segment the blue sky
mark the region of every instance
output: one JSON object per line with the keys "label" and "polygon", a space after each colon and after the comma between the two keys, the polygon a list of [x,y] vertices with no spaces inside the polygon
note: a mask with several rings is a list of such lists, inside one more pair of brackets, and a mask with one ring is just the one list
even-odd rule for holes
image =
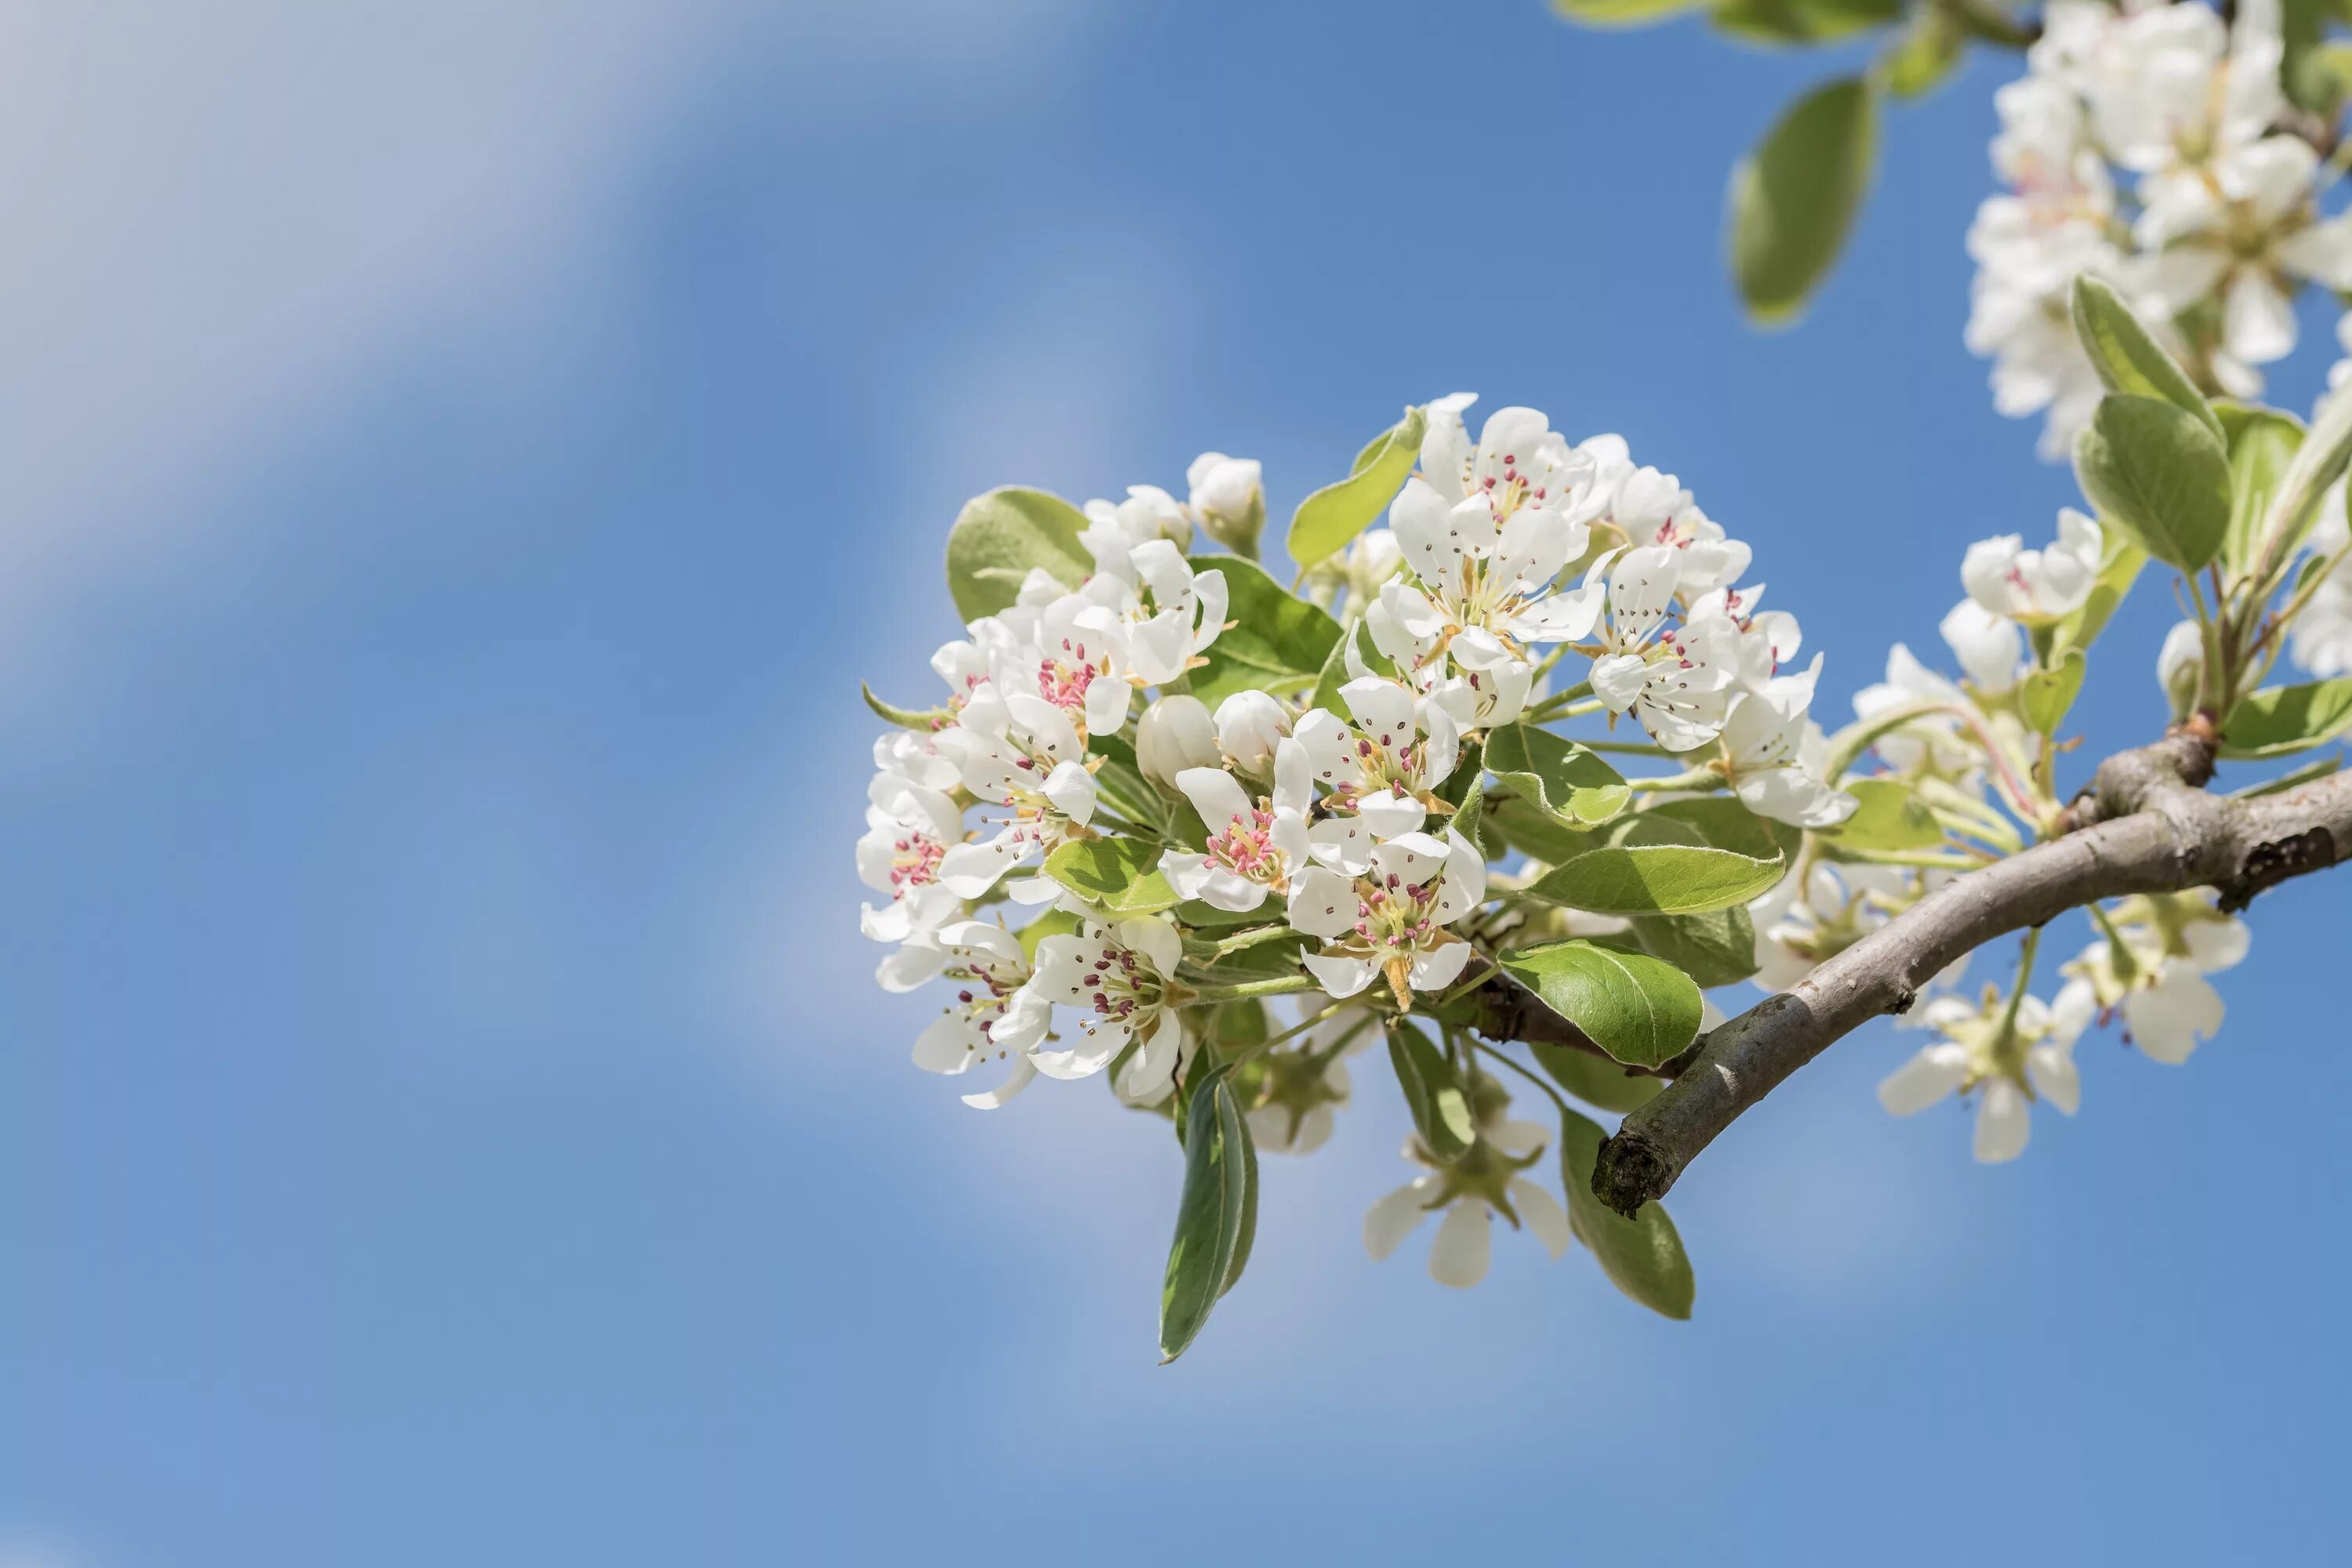
{"label": "blue sky", "polygon": [[[0,1563],[10,1568],[268,1563],[1191,1561],[1204,1538],[1243,1561],[1538,1557],[1811,1563],[2311,1560],[2342,1531],[2345,1056],[2335,984],[2352,892],[2316,878],[2265,900],[2224,1035],[2178,1072],[2088,1040],[2083,1116],[2042,1118],[2024,1160],[1976,1169],[1959,1110],[1891,1121],[1869,1089],[1917,1041],[1878,1027],[1844,1041],[1711,1150],[1672,1204],[1700,1270],[1694,1322],[1649,1319],[1584,1266],[1504,1238],[1489,1282],[1465,1296],[1360,1252],[1361,1208],[1403,1176],[1393,1095],[1370,1091],[1313,1161],[1270,1162],[1251,1274],[1179,1366],[1154,1366],[1151,1321],[1178,1172],[1171,1141],[1084,1084],[982,1117],[905,1060],[928,1004],[874,991],[850,860],[872,728],[855,682],[912,699],[952,620],[936,559],[958,502],[1009,480],[1082,498],[1180,477],[1204,447],[1261,457],[1278,516],[1407,403],[1461,387],[1545,408],[1571,435],[1616,428],[1758,549],[1759,573],[1828,654],[1824,711],[1838,711],[1899,637],[1927,652],[1969,540],[2045,530],[2072,492],[1958,346],[1998,58],[1889,121],[1881,187],[1833,287],[1800,331],[1757,335],[1728,301],[1716,224],[1731,158],[1827,60],[1739,53],[1692,27],[1598,36],[1554,25],[1540,5],[1122,7],[887,0],[851,11],[510,4],[217,7],[199,23],[88,10],[14,23],[0,131],[15,237],[0,317]],[[2173,610],[2152,581],[2120,621],[2084,713],[2094,755],[2160,723],[2152,649]],[[2315,343],[2280,382],[2305,404],[2332,349]]]}

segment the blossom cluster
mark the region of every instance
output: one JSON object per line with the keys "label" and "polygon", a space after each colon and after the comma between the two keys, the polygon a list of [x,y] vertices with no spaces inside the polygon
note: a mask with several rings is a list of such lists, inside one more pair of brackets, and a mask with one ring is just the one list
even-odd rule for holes
{"label": "blossom cluster", "polygon": [[2203,4],[2053,0],[2023,76],[1995,94],[2000,129],[1990,148],[2003,190],[1982,202],[1967,238],[1977,269],[1965,342],[1971,352],[1996,361],[1990,377],[1997,408],[2012,416],[2046,411],[2042,454],[2063,458],[2101,396],[2101,384],[2069,321],[2068,295],[2076,276],[2097,276],[2126,298],[2201,384],[2237,398],[2261,392],[2263,366],[2290,354],[2298,338],[2292,299],[2305,281],[2336,291],[2352,290],[2352,216],[2322,215],[2319,203],[2327,177],[2311,141],[2285,128],[2289,107],[2280,84],[2284,52],[2278,0],[2247,0],[2229,21]]}

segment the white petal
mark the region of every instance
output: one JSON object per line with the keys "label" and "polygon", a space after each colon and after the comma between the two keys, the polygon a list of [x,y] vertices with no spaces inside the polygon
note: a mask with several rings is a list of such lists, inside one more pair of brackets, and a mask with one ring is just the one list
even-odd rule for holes
{"label": "white petal", "polygon": [[2079,1110],[2081,1089],[2079,1070],[2067,1048],[2046,1044],[2032,1046],[2027,1055],[2026,1070],[2036,1094],[2063,1113],[2071,1116]]}
{"label": "white petal", "polygon": [[1037,1069],[1027,1055],[1020,1055],[1012,1058],[1012,1071],[1004,1081],[992,1089],[962,1096],[963,1103],[975,1109],[985,1110],[998,1109],[1017,1096],[1037,1075]]}
{"label": "white petal", "polygon": [[1883,1106],[1891,1115],[1909,1116],[1955,1093],[1968,1074],[1969,1059],[1966,1048],[1955,1043],[1944,1042],[1927,1047],[1883,1081],[1876,1091]]}
{"label": "white petal", "polygon": [[1323,867],[1309,867],[1293,882],[1287,901],[1287,917],[1292,926],[1306,934],[1328,940],[1341,937],[1352,931],[1360,915],[1361,904],[1350,878]]}
{"label": "white petal", "polygon": [[1374,1260],[1386,1259],[1427,1215],[1428,1189],[1435,1184],[1434,1176],[1423,1176],[1384,1195],[1369,1209],[1364,1219],[1363,1236],[1367,1251]]}
{"label": "white petal", "polygon": [[1993,1079],[1985,1083],[1976,1117],[1973,1147],[1974,1159],[1984,1163],[2006,1163],[2018,1157],[2026,1146],[2031,1133],[2029,1103],[2021,1090],[2007,1079]]}
{"label": "white petal", "polygon": [[1450,1206],[1433,1246],[1429,1265],[1431,1277],[1440,1283],[1462,1289],[1477,1285],[1488,1270],[1491,1247],[1491,1214],[1484,1201],[1466,1196]]}
{"label": "white petal", "polygon": [[1335,1000],[1344,1000],[1361,993],[1380,975],[1379,966],[1368,958],[1358,958],[1343,955],[1301,954],[1301,961],[1326,994]]}
{"label": "white petal", "polygon": [[1415,952],[1410,963],[1409,984],[1415,992],[1436,992],[1451,984],[1460,976],[1471,955],[1471,946],[1465,942],[1449,941],[1433,948]]}
{"label": "white petal", "polygon": [[1248,823],[1253,808],[1250,799],[1234,776],[1221,769],[1198,767],[1181,770],[1174,780],[1213,835],[1223,833],[1236,822]]}
{"label": "white petal", "polygon": [[1527,1179],[1515,1177],[1507,1184],[1508,1196],[1528,1232],[1541,1243],[1555,1261],[1565,1255],[1572,1240],[1572,1232],[1565,1211],[1549,1191]]}

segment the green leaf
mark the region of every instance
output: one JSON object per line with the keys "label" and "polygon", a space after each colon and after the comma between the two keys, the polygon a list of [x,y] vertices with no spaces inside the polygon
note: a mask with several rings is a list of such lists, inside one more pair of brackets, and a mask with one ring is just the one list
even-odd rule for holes
{"label": "green leaf", "polygon": [[1630,934],[1644,952],[1675,966],[1703,989],[1734,984],[1753,974],[1758,969],[1753,922],[1746,907],[1736,905],[1708,913],[1671,916],[1635,916],[1630,922]]}
{"label": "green leaf", "polygon": [[2263,688],[2239,700],[2221,727],[2220,755],[2227,759],[2254,759],[2287,755],[2322,744],[2352,728],[2352,676],[2294,686]]}
{"label": "green leaf", "polygon": [[1487,796],[1482,807],[1481,833],[1488,846],[1517,850],[1553,866],[1596,846],[1592,834],[1570,828],[1533,803],[1507,795]]}
{"label": "green leaf", "polygon": [[1066,842],[1046,857],[1044,874],[1101,910],[1107,918],[1121,919],[1155,913],[1175,907],[1179,899],[1157,868],[1162,847],[1154,841],[1122,837],[1093,838]]}
{"label": "green leaf", "polygon": [[953,714],[944,707],[929,710],[904,709],[886,702],[875,695],[868,685],[861,681],[861,691],[869,709],[887,722],[919,732],[931,733]]}
{"label": "green leaf", "polygon": [[2107,391],[2166,402],[2196,417],[2217,439],[2224,437],[2223,426],[2216,413],[2179,365],[2174,362],[2109,285],[2085,273],[2075,278],[2070,307],[2074,331]]}
{"label": "green leaf", "polygon": [[1600,755],[1545,730],[1520,722],[1498,728],[1489,735],[1485,754],[1486,766],[1507,790],[1569,826],[1586,827],[1606,821],[1622,813],[1631,796],[1625,779]]}
{"label": "green leaf", "polygon": [[1292,595],[1257,565],[1230,554],[1190,558],[1195,571],[1216,569],[1223,574],[1229,594],[1228,626],[1201,656],[1206,662],[1190,675],[1191,693],[1213,709],[1223,698],[1245,689],[1262,689],[1279,695],[1292,695],[1313,687],[1341,635],[1338,624],[1318,606]]}
{"label": "green leaf", "polygon": [[1614,822],[1596,844],[1562,857],[1525,892],[1538,900],[1600,914],[1699,914],[1747,902],[1778,883],[1789,862],[1769,826],[1732,799],[1704,799],[1673,803]]}
{"label": "green leaf", "polygon": [[1413,468],[1428,424],[1425,409],[1417,406],[1408,409],[1402,419],[1360,451],[1348,478],[1314,492],[1298,505],[1289,527],[1286,549],[1301,570],[1320,563],[1344,548],[1379,517],[1402,489]]}
{"label": "green leaf", "polygon": [[1078,508],[1045,491],[1007,486],[968,500],[950,529],[947,550],[949,587],[960,618],[967,622],[1003,611],[1014,604],[1023,582],[1032,568],[1042,568],[1066,585],[1075,587],[1095,570],[1091,554],[1078,541],[1087,521]]}
{"label": "green leaf", "polygon": [[1530,1047],[1538,1065],[1570,1095],[1598,1109],[1621,1113],[1635,1110],[1654,1098],[1664,1088],[1666,1080],[1652,1075],[1637,1075],[1609,1060],[1575,1048],[1560,1046],[1538,1044]]}
{"label": "green leaf", "polygon": [[1603,27],[1636,26],[1662,21],[1685,11],[1699,8],[1706,0],[1553,0],[1553,9],[1565,17],[1591,26]]}
{"label": "green leaf", "polygon": [[1416,1129],[1423,1142],[1439,1160],[1452,1161],[1465,1152],[1475,1137],[1476,1124],[1465,1092],[1445,1055],[1419,1028],[1402,1021],[1390,1026],[1388,1039],[1391,1063]]}
{"label": "green leaf", "polygon": [[1721,0],[1712,10],[1711,20],[1716,28],[1735,37],[1767,44],[1811,44],[1830,42],[1891,23],[1902,15],[1904,0]]}
{"label": "green leaf", "polygon": [[1670,1319],[1685,1320],[1690,1317],[1695,1298],[1695,1276],[1676,1230],[1660,1204],[1643,1204],[1631,1220],[1605,1207],[1592,1192],[1591,1184],[1604,1134],[1601,1126],[1574,1112],[1563,1112],[1560,1159],[1571,1230],[1594,1254],[1605,1274],[1626,1296]]}
{"label": "green leaf", "polygon": [[2289,561],[2319,516],[2321,499],[2352,462],[2352,396],[2331,396],[2322,400],[2314,423],[2295,454],[2258,530],[2258,549],[2281,564]]}
{"label": "green leaf", "polygon": [[1731,264],[1740,295],[1758,321],[1776,323],[1791,321],[1834,263],[1874,176],[1876,136],[1874,92],[1862,78],[1850,77],[1828,82],[1797,101],[1769,132],[1757,153],[1735,167],[1729,193]]}
{"label": "green leaf", "polygon": [[1617,1060],[1634,1066],[1657,1067],[1687,1047],[1696,1035],[1704,1008],[1697,985],[1677,967],[1647,954],[1615,952],[1583,940],[1570,940],[1521,950],[1502,957],[1500,964]]}
{"label": "green leaf", "polygon": [[1910,785],[1898,780],[1875,778],[1851,781],[1843,787],[1861,803],[1855,812],[1837,827],[1820,830],[1822,838],[1838,850],[1899,852],[1934,847],[1943,842],[1943,831],[1933,813],[1916,798]]}
{"label": "green leaf", "polygon": [[2026,675],[2020,685],[2020,713],[2031,728],[2045,736],[2054,735],[2078,696],[2085,676],[2087,660],[2080,648],[2069,648],[2053,668],[2036,668]]}
{"label": "green leaf", "polygon": [[1185,1133],[1186,1165],[1176,1225],[1163,1282],[1160,1333],[1162,1365],[1176,1359],[1196,1338],[1215,1303],[1236,1279],[1248,1253],[1244,1237],[1255,1229],[1255,1152],[1245,1123],[1221,1067],[1206,1077],[1192,1093]]}
{"label": "green leaf", "polygon": [[2090,425],[2078,434],[2074,459],[2078,481],[2103,520],[2113,522],[2150,555],[2187,574],[2200,571],[2218,554],[2227,534],[2231,506],[2230,465],[2220,437],[2192,415],[2166,401],[2125,394],[2110,394],[2099,403]]}
{"label": "green leaf", "polygon": [[1949,5],[1931,3],[1916,7],[1910,23],[1881,57],[1885,86],[1891,96],[1906,100],[1920,99],[1943,83],[1963,57],[1967,34]]}
{"label": "green leaf", "polygon": [[2224,403],[2215,409],[2221,421],[2231,476],[2232,507],[2222,558],[2233,575],[2251,567],[2263,525],[2304,441],[2305,426],[2293,416],[2265,407]]}
{"label": "green leaf", "polygon": [[2056,626],[2052,644],[2053,651],[2062,652],[2070,648],[2088,649],[2129,592],[2147,560],[2146,552],[2120,534],[2120,531],[2113,531],[2115,536],[2108,541],[2105,562],[2085,603]]}

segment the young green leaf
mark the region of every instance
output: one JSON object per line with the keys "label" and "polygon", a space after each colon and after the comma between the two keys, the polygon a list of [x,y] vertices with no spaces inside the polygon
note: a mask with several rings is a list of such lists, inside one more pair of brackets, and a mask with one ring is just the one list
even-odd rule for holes
{"label": "young green leaf", "polygon": [[1708,797],[1669,803],[1614,822],[1559,858],[1551,869],[1525,890],[1536,899],[1592,912],[1622,915],[1703,913],[1748,901],[1776,884],[1788,868],[1788,847],[1780,840],[1782,831],[1730,797]]}
{"label": "young green leaf", "polygon": [[1078,508],[1045,491],[1005,486],[968,501],[950,528],[947,549],[947,570],[951,596],[961,619],[969,622],[1013,606],[1030,569],[1040,567],[1066,586],[1076,586],[1095,570],[1091,554],[1078,541],[1087,521]]}
{"label": "young green leaf", "polygon": [[1475,1137],[1475,1122],[1465,1090],[1448,1058],[1418,1027],[1401,1021],[1390,1027],[1388,1040],[1391,1062],[1417,1131],[1431,1152],[1442,1160],[1452,1161],[1465,1152]]}
{"label": "young green leaf", "polygon": [[1689,975],[1694,983],[1704,989],[1734,984],[1753,974],[1758,969],[1753,922],[1746,907],[1736,905],[1708,913],[1670,916],[1635,916],[1631,919],[1629,933],[1643,951]]}
{"label": "young green leaf", "polygon": [[1621,1113],[1640,1108],[1664,1089],[1666,1080],[1654,1076],[1631,1073],[1613,1062],[1570,1047],[1539,1044],[1529,1047],[1538,1063],[1559,1086],[1574,1098],[1598,1109]]}
{"label": "young green leaf", "polygon": [[1428,424],[1424,408],[1411,407],[1400,422],[1360,451],[1348,478],[1314,492],[1298,505],[1290,525],[1286,549],[1301,569],[1319,563],[1342,549],[1373,521],[1398,494],[1414,467]]}
{"label": "young green leaf", "polygon": [[2226,436],[2217,414],[2178,363],[2172,360],[2108,284],[2085,273],[2075,278],[2071,304],[2074,331],[2106,390],[2167,402],[2198,418],[2218,440]]}
{"label": "young green leaf", "polygon": [[2053,652],[2071,648],[2088,649],[2130,590],[2147,559],[2146,552],[2118,533],[2109,543],[2102,568],[2084,604],[2058,625],[2053,641]]}
{"label": "young green leaf", "polygon": [[1215,1303],[1239,1275],[1238,1259],[1246,1260],[1245,1233],[1255,1230],[1255,1153],[1245,1122],[1221,1067],[1205,1077],[1191,1093],[1184,1133],[1186,1166],[1176,1226],[1163,1280],[1160,1336],[1162,1365],[1181,1354],[1200,1332]]}
{"label": "young green leaf", "polygon": [[1486,797],[1486,776],[1482,768],[1474,779],[1449,825],[1462,834],[1482,858],[1495,860],[1503,858],[1500,844],[1489,846],[1485,828],[1485,812]]}
{"label": "young green leaf", "polygon": [[1621,774],[1598,754],[1540,728],[1517,723],[1497,728],[1487,739],[1485,763],[1500,785],[1570,826],[1585,827],[1609,820],[1623,811],[1631,796],[1628,785]]}
{"label": "young green leaf", "polygon": [[2219,552],[2228,531],[2231,502],[2230,468],[2220,437],[2194,416],[2164,400],[2112,393],[2099,403],[2091,424],[2077,435],[2074,460],[2078,481],[2104,521],[2112,521],[2150,555],[2187,574],[2200,571]]}
{"label": "young green leaf", "polygon": [[1731,264],[1740,294],[1755,320],[1774,324],[1791,321],[1835,261],[1874,176],[1876,151],[1876,94],[1864,78],[1849,77],[1829,82],[1801,98],[1773,126],[1756,153],[1735,167],[1729,193]]}
{"label": "young green leaf", "polygon": [[2053,668],[2033,669],[2020,682],[2020,711],[2029,726],[2042,736],[2054,735],[2079,694],[2086,670],[2086,658],[2080,648],[2069,648]]}
{"label": "young green leaf", "polygon": [[1290,594],[1255,564],[1230,555],[1192,557],[1194,570],[1221,570],[1229,592],[1228,626],[1200,656],[1205,662],[1191,673],[1191,693],[1213,709],[1222,699],[1246,689],[1289,695],[1313,687],[1340,637],[1340,627],[1320,608]]}
{"label": "young green leaf", "polygon": [[861,682],[861,691],[869,709],[887,722],[919,732],[930,733],[954,715],[944,707],[929,710],[905,709],[887,703],[875,695],[867,684]]}
{"label": "young green leaf", "polygon": [[2255,759],[2287,755],[2322,744],[2352,728],[2352,676],[2294,686],[2263,688],[2239,700],[2221,727],[2220,755],[2233,759]]}
{"label": "young green leaf", "polygon": [[1154,841],[1123,837],[1075,840],[1060,846],[1045,859],[1044,874],[1100,909],[1107,918],[1122,919],[1159,912],[1175,907],[1179,899],[1157,868],[1162,847]]}
{"label": "young green leaf", "polygon": [[2221,559],[2233,574],[2250,568],[2272,503],[2281,490],[2305,437],[2305,426],[2290,414],[2264,407],[2224,403],[2215,407],[2223,427],[2231,476],[2232,508]]}
{"label": "young green leaf", "polygon": [[1822,838],[1836,850],[1901,852],[1940,845],[1944,832],[1930,810],[1916,799],[1909,784],[1895,779],[1862,779],[1848,782],[1843,787],[1861,803],[1845,823],[1820,831]]}
{"label": "young green leaf", "polygon": [[1604,1133],[1599,1125],[1575,1112],[1563,1112],[1559,1155],[1571,1230],[1594,1254],[1607,1277],[1630,1299],[1671,1319],[1687,1320],[1695,1300],[1695,1276],[1676,1230],[1663,1207],[1655,1202],[1644,1204],[1630,1220],[1605,1207],[1592,1192],[1591,1183]]}
{"label": "young green leaf", "polygon": [[1502,966],[1614,1058],[1633,1066],[1657,1067],[1688,1046],[1698,1031],[1703,1006],[1697,985],[1678,968],[1646,954],[1614,951],[1578,939],[1523,949],[1502,957]]}

